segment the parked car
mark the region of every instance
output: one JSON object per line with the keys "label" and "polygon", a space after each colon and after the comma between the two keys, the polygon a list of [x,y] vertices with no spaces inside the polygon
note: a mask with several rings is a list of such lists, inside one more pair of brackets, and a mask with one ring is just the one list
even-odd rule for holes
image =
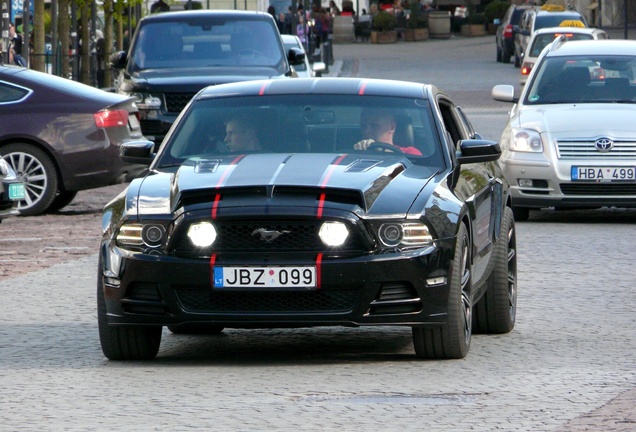
{"label": "parked car", "polygon": [[521,69],[521,75],[520,84],[524,85],[530,72],[535,64],[538,57],[543,49],[556,39],[557,37],[562,36],[568,41],[585,40],[601,40],[608,39],[607,33],[603,30],[595,28],[579,27],[552,27],[540,29],[535,31],[528,44],[528,48],[524,54]]}
{"label": "parked car", "polygon": [[4,159],[0,158],[0,223],[4,217],[13,216],[18,214],[17,207],[18,201],[25,197],[25,191],[24,184],[20,182],[12,168],[7,163]]}
{"label": "parked car", "polygon": [[497,62],[509,63],[511,58],[514,54],[515,50],[514,39],[515,32],[518,27],[520,19],[524,11],[529,9],[533,6],[527,5],[520,5],[512,4],[506,12],[496,32],[496,58]]}
{"label": "parked car", "polygon": [[97,290],[98,321],[102,351],[108,359],[148,359],[157,356],[164,325],[176,333],[199,331],[218,333],[225,328],[398,325],[412,327],[415,352],[421,358],[463,358],[468,352],[472,332],[507,333],[514,327],[516,308],[516,236],[507,182],[495,161],[500,157],[499,144],[477,136],[461,109],[434,86],[409,82],[346,78],[301,78],[293,80],[264,80],[213,86],[199,92],[184,111],[155,156],[153,142],[128,143],[122,149],[123,160],[150,163],[148,176],[136,180],[104,208]]}
{"label": "parked car", "polygon": [[514,67],[520,67],[523,56],[527,48],[530,38],[535,31],[542,28],[551,27],[556,27],[561,25],[568,26],[581,26],[586,27],[587,23],[583,15],[576,11],[572,10],[567,10],[561,6],[552,4],[548,4],[539,9],[534,7],[525,11],[522,15],[517,31],[515,33],[515,40]]}
{"label": "parked car", "polygon": [[146,167],[123,163],[118,156],[120,144],[126,140],[142,138],[133,99],[101,90],[66,79],[16,66],[0,65],[0,154],[25,185],[26,194],[17,207],[21,215],[35,215],[60,209],[69,204],[80,190],[90,189],[127,181],[141,173]]}
{"label": "parked car", "polygon": [[633,120],[636,112],[636,41],[620,40],[599,40],[567,42],[562,35],[543,51],[531,73],[519,99],[514,96],[514,87],[510,85],[497,85],[492,92],[494,99],[515,103],[500,140],[503,154],[500,163],[511,184],[513,209],[517,220],[528,219],[530,209],[553,207],[557,209],[596,208],[605,206],[636,207],[636,124]]}
{"label": "parked car", "polygon": [[277,26],[272,16],[264,12],[242,11],[194,10],[149,15],[139,21],[129,52],[120,52],[111,56],[111,65],[120,70],[116,83],[116,92],[136,96],[142,131],[147,138],[160,143],[181,111],[195,94],[205,86],[239,81],[272,78],[287,78],[295,76],[291,66],[303,64],[305,59],[304,51],[295,49],[285,51]]}
{"label": "parked car", "polygon": [[299,38],[295,35],[282,34],[281,37],[287,51],[288,50],[293,48],[302,50],[305,54],[305,58],[304,62],[293,66],[293,67],[296,72],[298,77],[302,78],[319,77],[326,70],[326,66],[324,62],[317,62],[311,63]]}

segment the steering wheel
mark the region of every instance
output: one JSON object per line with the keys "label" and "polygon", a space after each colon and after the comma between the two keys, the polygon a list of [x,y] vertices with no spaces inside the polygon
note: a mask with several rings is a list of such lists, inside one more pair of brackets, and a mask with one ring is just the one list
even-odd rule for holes
{"label": "steering wheel", "polygon": [[376,141],[369,145],[368,150],[373,150],[383,152],[398,153],[396,152],[399,152],[399,148],[393,145],[381,142]]}

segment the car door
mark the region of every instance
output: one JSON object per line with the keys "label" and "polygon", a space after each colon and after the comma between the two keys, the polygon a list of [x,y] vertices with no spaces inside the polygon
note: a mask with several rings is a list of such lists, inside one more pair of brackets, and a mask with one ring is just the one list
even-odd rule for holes
{"label": "car door", "polygon": [[[484,163],[465,164],[459,167],[460,171],[456,177],[455,192],[468,206],[472,222],[471,231],[473,242],[473,283],[480,287],[487,273],[487,267],[494,242],[498,216],[497,208],[501,206],[502,185],[495,173],[494,162]],[[440,97],[439,104],[445,127],[452,140],[455,151],[459,150],[460,141],[466,139],[480,139],[473,129],[470,123],[462,111],[448,99]]]}

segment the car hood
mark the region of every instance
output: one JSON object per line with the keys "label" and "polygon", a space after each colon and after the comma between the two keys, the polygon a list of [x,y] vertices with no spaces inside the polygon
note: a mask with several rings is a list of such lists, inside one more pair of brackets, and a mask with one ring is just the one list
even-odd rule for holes
{"label": "car hood", "polygon": [[[167,214],[193,203],[197,205],[217,205],[220,212],[229,207],[264,207],[271,208],[276,206],[337,208],[359,214],[405,216],[413,202],[427,182],[436,173],[429,167],[416,165],[402,155],[391,156],[320,154],[257,154],[206,159],[188,160],[174,172],[154,171],[143,179],[138,191],[138,200],[128,199],[129,203],[137,203],[137,214]],[[222,197],[220,204],[217,195]]]}
{"label": "car hood", "polygon": [[634,118],[634,104],[563,104],[559,105],[524,106],[518,116],[519,122],[517,126],[536,130],[541,133],[547,132],[553,135],[566,136],[574,138],[604,135],[615,136],[632,136],[636,135],[633,124]]}
{"label": "car hood", "polygon": [[243,81],[274,78],[282,76],[277,69],[269,67],[208,67],[210,68],[156,69],[149,69],[133,73],[129,78],[128,84],[133,87],[125,90],[132,91],[141,91],[145,90],[162,91],[195,92],[207,86]]}

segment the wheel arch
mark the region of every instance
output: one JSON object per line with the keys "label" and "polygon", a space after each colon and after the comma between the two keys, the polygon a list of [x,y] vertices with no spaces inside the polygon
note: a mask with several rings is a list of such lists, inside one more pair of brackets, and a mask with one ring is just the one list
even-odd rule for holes
{"label": "wheel arch", "polygon": [[2,153],[2,149],[7,146],[13,144],[26,144],[34,146],[45,153],[49,158],[55,167],[58,180],[59,188],[65,190],[65,179],[58,161],[51,146],[47,143],[32,137],[14,136],[12,137],[6,137],[0,140],[0,153]]}

